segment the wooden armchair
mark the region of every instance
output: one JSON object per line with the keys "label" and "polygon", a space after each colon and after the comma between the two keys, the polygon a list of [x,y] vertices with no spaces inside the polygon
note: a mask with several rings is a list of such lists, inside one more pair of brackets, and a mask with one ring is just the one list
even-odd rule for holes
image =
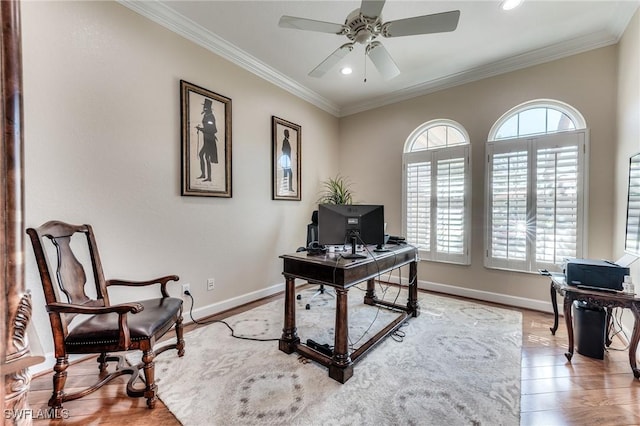
{"label": "wooden armchair", "polygon": [[[147,281],[135,282],[119,280],[105,280],[93,231],[90,225],[72,225],[57,221],[50,221],[37,228],[27,229],[34,251],[43,287],[54,340],[56,363],[54,367],[53,392],[48,404],[55,409],[61,408],[63,402],[80,398],[96,390],[114,378],[126,374],[132,374],[126,389],[130,397],[146,397],[149,409],[155,406],[157,387],[154,376],[154,357],[166,350],[176,348],[180,357],[184,355],[184,347],[182,317],[182,299],[170,297],[166,289],[168,281],[177,281],[175,274]],[[99,374],[97,383],[85,389],[69,394],[64,392],[69,354],[87,354],[98,353]],[[110,305],[107,287],[112,286],[145,286],[159,283],[162,297],[130,303]],[[87,276],[82,264],[73,252],[79,249],[78,242],[85,247],[81,237],[77,242],[75,237],[85,235],[95,286],[95,298],[89,297],[85,291]],[[107,353],[131,350],[142,350],[142,360],[137,366],[128,366],[122,355],[112,356]],[[154,350],[155,342],[174,326],[178,342]],[[144,369],[145,386],[133,386],[139,375],[139,367]],[[115,371],[107,374],[107,362],[118,362]],[[45,246],[48,239],[54,250],[46,251]],[[53,269],[48,257],[56,261]],[[80,315],[72,325],[71,320]],[[57,285],[52,281],[55,275]]]}

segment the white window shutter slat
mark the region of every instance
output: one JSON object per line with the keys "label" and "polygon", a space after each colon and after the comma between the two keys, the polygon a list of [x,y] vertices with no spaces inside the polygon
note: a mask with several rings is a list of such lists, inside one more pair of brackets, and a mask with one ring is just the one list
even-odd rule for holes
{"label": "white window shutter slat", "polygon": [[409,243],[419,248],[419,249],[428,251],[430,248],[430,241],[431,191],[431,162],[420,162],[418,163],[412,163],[407,166],[406,187],[406,237]]}

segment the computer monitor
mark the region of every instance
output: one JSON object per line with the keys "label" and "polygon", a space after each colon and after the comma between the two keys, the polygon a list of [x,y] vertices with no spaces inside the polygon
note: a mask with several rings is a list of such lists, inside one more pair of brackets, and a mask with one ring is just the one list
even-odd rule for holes
{"label": "computer monitor", "polygon": [[384,245],[384,205],[344,205],[320,204],[318,210],[318,237],[320,245],[343,245],[351,242],[352,250],[351,254],[342,255],[346,258],[361,258],[366,257],[356,253],[356,244],[373,245]]}

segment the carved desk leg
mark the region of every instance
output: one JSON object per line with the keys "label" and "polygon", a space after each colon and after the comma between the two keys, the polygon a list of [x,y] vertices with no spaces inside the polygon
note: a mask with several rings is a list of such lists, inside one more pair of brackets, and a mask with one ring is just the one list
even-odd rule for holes
{"label": "carved desk leg", "polygon": [[550,293],[552,306],[554,314],[554,322],[553,327],[550,328],[552,335],[556,335],[555,334],[558,328],[558,318],[557,297],[557,293],[553,284],[553,282],[551,282],[550,287]]}
{"label": "carved desk leg", "polygon": [[420,309],[417,300],[418,300],[417,273],[417,262],[414,261],[409,264],[409,276],[408,301],[407,305],[409,312],[412,317],[418,317],[420,314]]}
{"label": "carved desk leg", "polygon": [[376,296],[375,295],[375,280],[373,279],[369,279],[371,280],[367,280],[367,288],[364,299],[364,304],[371,305],[375,305]]}
{"label": "carved desk leg", "polygon": [[285,298],[284,323],[283,333],[279,342],[279,349],[285,353],[290,354],[294,352],[296,347],[300,340],[297,334],[295,304],[295,278],[287,276],[286,279]]}
{"label": "carved desk leg", "polygon": [[634,323],[633,332],[631,337],[629,350],[628,353],[629,358],[631,367],[635,378],[640,378],[640,370],[638,370],[636,363],[636,352],[638,344],[640,337],[640,313],[639,308],[636,302],[632,302],[631,307],[634,317]]}
{"label": "carved desk leg", "polygon": [[568,336],[568,352],[565,353],[566,358],[571,361],[574,351],[574,338],[572,322],[572,309],[573,299],[568,292],[564,296],[564,313],[565,317]]}
{"label": "carved desk leg", "polygon": [[353,364],[348,349],[348,320],[347,299],[348,289],[336,288],[336,313],[334,349],[334,353],[331,365],[329,367],[329,376],[341,383],[345,383],[353,374]]}

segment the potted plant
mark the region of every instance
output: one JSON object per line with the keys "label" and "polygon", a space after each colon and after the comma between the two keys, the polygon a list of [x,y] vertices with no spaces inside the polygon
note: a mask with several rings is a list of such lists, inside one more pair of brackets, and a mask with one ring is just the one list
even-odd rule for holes
{"label": "potted plant", "polygon": [[329,178],[322,183],[322,191],[317,203],[324,204],[353,204],[353,192],[350,188],[350,183],[343,176],[338,175],[334,177]]}

